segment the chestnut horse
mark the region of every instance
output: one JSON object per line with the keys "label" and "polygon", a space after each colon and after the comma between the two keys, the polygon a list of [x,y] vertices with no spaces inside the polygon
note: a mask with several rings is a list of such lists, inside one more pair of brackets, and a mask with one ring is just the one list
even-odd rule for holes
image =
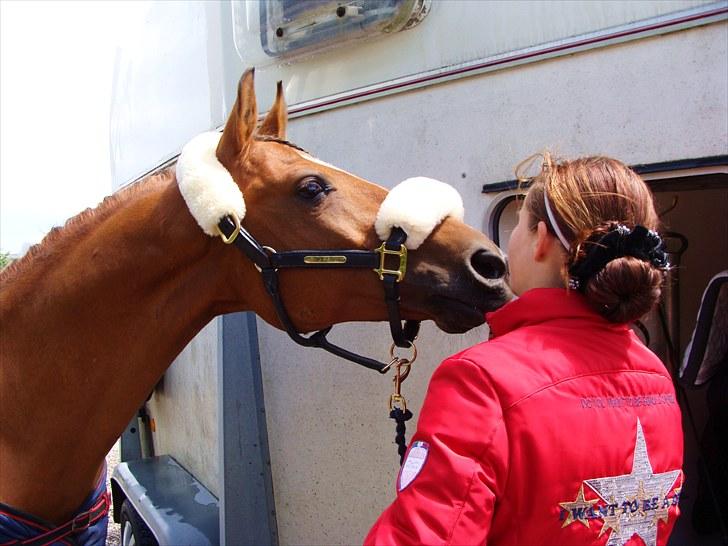
{"label": "chestnut horse", "polygon": [[[4,270],[0,277],[0,406],[0,502],[58,524],[67,521],[93,489],[103,469],[104,458],[144,400],[177,355],[202,327],[218,314],[251,310],[273,325],[281,327],[255,265],[235,249],[202,232],[184,202],[171,167],[134,184],[54,230],[23,258]],[[285,140],[287,113],[280,86],[275,103],[258,128],[252,70],[242,76],[236,102],[225,127],[215,155],[244,193],[247,210],[243,224],[260,242],[278,249],[372,249],[379,245],[373,222],[387,190],[311,157]],[[501,259],[499,249],[480,232],[453,218],[446,218],[409,258],[408,273],[401,287],[401,315],[410,319],[432,319],[446,332],[462,332],[483,323],[483,312],[501,306],[510,294],[502,278],[493,278],[492,262]],[[371,270],[282,270],[281,293],[294,324],[302,333],[346,321],[379,321],[387,318],[380,280]]]}

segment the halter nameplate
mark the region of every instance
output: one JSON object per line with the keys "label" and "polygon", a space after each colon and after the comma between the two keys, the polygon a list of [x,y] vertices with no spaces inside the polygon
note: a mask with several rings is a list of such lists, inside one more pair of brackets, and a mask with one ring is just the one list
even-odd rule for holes
{"label": "halter nameplate", "polygon": [[333,256],[313,256],[309,255],[304,257],[303,262],[307,264],[344,264],[348,262],[346,256],[341,256],[337,255]]}

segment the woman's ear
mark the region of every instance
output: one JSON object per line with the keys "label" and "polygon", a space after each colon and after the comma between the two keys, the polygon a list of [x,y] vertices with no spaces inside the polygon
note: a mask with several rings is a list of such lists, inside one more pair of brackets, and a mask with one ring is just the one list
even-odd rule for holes
{"label": "woman's ear", "polygon": [[560,243],[555,236],[550,233],[546,224],[544,221],[539,221],[536,227],[536,236],[533,251],[533,258],[535,262],[542,262],[548,258],[555,249],[555,244],[558,244],[560,248]]}

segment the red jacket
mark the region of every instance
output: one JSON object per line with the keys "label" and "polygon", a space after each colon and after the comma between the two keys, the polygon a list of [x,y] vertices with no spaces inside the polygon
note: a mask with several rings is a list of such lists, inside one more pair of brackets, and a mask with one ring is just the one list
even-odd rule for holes
{"label": "red jacket", "polygon": [[487,316],[493,338],[446,359],[432,376],[418,425],[397,483],[397,497],[366,536],[365,544],[391,545],[402,544],[580,545],[665,544],[678,514],[683,444],[680,411],[670,377],[661,361],[640,342],[627,326],[611,324],[592,311],[580,294],[559,289],[535,289]]}

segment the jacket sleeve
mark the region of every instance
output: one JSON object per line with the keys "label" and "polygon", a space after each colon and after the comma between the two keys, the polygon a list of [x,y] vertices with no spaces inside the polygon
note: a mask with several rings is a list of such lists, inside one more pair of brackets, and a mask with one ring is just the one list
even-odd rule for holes
{"label": "jacket sleeve", "polygon": [[[503,486],[507,473],[508,447],[501,406],[494,388],[483,370],[472,361],[454,357],[444,361],[432,377],[418,423],[418,428],[410,444],[408,457],[416,442],[424,442],[419,449],[420,461],[424,448],[428,454],[416,477],[410,482],[399,473],[397,497],[379,518],[365,539],[365,544],[383,546],[413,544],[431,545],[442,544],[484,544],[487,539],[496,499]],[[409,476],[419,465],[410,465]]]}

